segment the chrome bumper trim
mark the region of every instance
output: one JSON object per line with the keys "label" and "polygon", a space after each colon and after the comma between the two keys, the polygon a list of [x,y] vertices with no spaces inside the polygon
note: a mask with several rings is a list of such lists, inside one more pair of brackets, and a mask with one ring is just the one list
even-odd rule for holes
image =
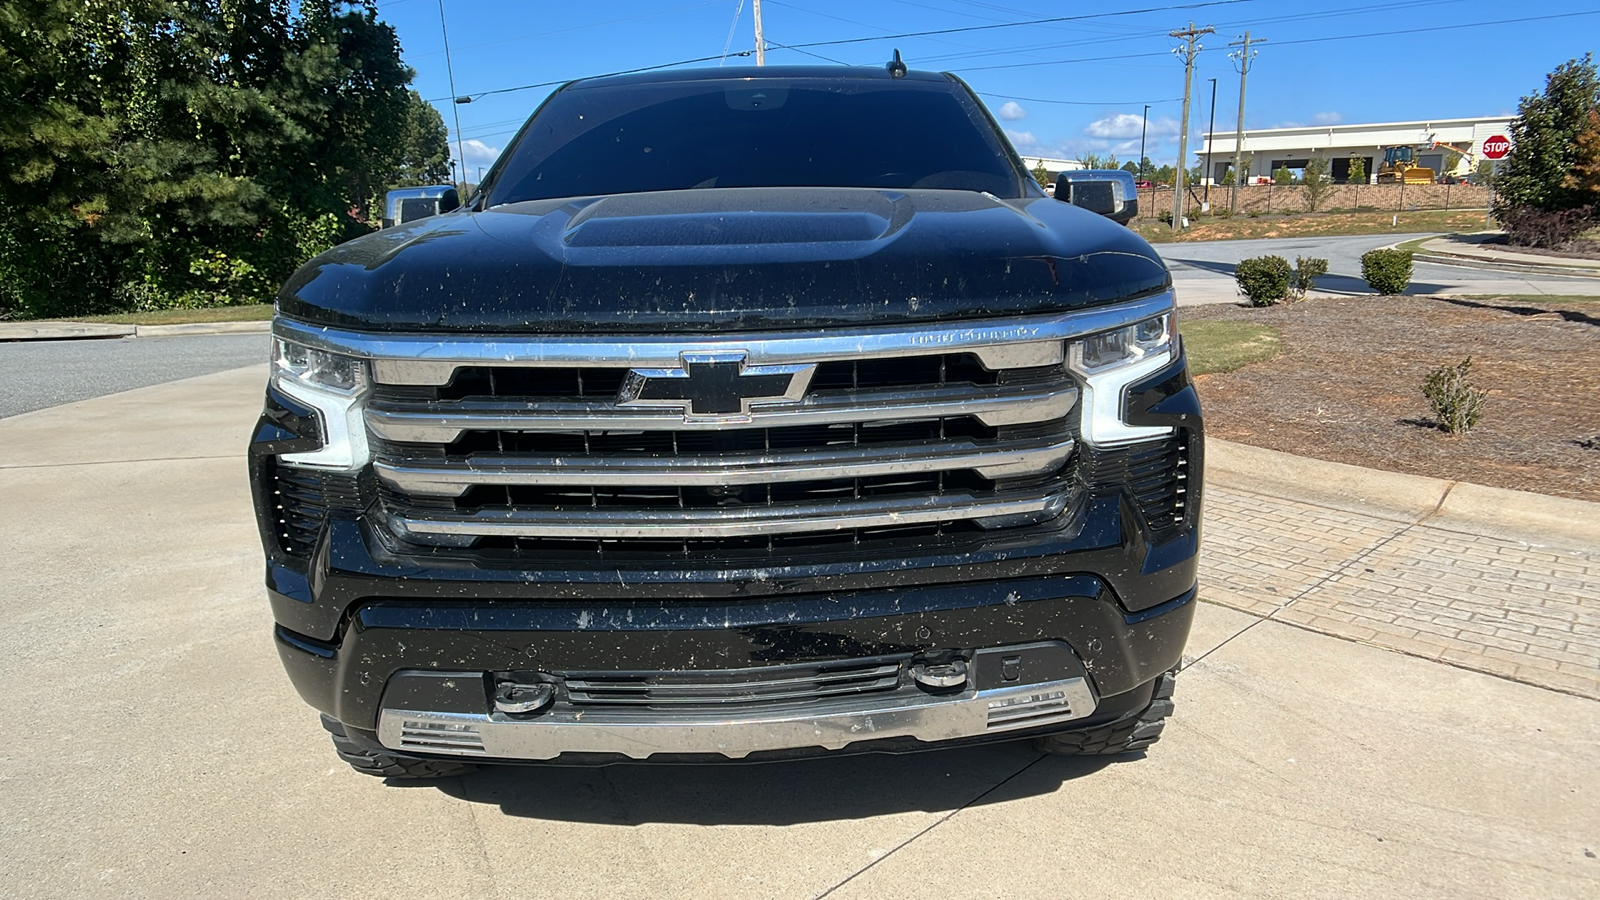
{"label": "chrome bumper trim", "polygon": [[576,538],[720,538],[805,532],[820,532],[972,519],[1035,516],[1040,522],[1061,514],[1069,504],[1067,492],[1044,495],[1026,492],[980,496],[964,492],[906,498],[847,500],[767,506],[737,506],[700,509],[611,509],[578,505],[564,509],[483,511],[467,515],[429,514],[420,511],[390,514],[389,524],[402,538],[425,539],[431,535]]}
{"label": "chrome bumper trim", "polygon": [[460,463],[378,459],[374,465],[375,475],[390,486],[413,496],[458,498],[474,485],[648,485],[723,486],[870,477],[882,475],[972,469],[983,477],[993,479],[1045,474],[1060,468],[1072,454],[1074,439],[1060,437],[981,444],[972,440],[934,441],[854,447],[828,447],[787,452],[701,455],[676,457],[625,455],[590,457],[537,457],[478,453]]}
{"label": "chrome bumper trim", "polygon": [[1055,364],[1062,360],[1062,341],[1130,325],[1175,308],[1175,296],[1170,289],[1155,295],[1056,314],[1023,318],[943,323],[914,323],[833,330],[807,335],[778,332],[731,335],[525,336],[442,333],[395,333],[378,336],[275,319],[273,331],[277,336],[318,348],[372,360],[376,379],[384,384],[448,385],[457,367],[474,365],[555,366],[594,365],[596,360],[619,360],[632,367],[678,367],[683,352],[743,352],[751,365],[779,365],[966,352],[975,353],[990,370]]}
{"label": "chrome bumper trim", "polygon": [[847,698],[796,708],[738,714],[701,714],[583,709],[560,704],[534,717],[514,718],[500,713],[480,714],[397,709],[383,709],[378,724],[378,738],[384,746],[396,751],[514,760],[546,760],[567,753],[608,753],[642,760],[656,754],[717,754],[736,759],[761,751],[813,748],[837,750],[857,742],[900,737],[937,742],[1057,724],[1087,717],[1097,708],[1093,692],[1084,678],[1076,678],[939,696],[908,688],[892,694]]}
{"label": "chrome bumper trim", "polygon": [[1057,420],[1066,416],[1078,402],[1079,390],[1069,378],[1056,382],[1023,386],[945,387],[920,390],[819,394],[791,407],[756,407],[733,423],[726,419],[693,419],[671,409],[619,407],[612,403],[550,402],[518,404],[466,401],[412,408],[391,402],[366,409],[366,425],[379,437],[393,442],[450,444],[466,431],[564,432],[577,431],[718,431],[733,427],[770,428],[809,425],[971,416],[993,427]]}

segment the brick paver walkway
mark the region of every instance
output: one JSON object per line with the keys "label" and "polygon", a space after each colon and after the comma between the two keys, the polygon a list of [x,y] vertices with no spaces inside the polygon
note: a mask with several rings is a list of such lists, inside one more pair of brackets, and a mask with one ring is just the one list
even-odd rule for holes
{"label": "brick paver walkway", "polygon": [[1564,552],[1509,540],[1459,533],[1420,523],[1396,521],[1237,490],[1212,487],[1207,491],[1201,564],[1202,596],[1207,600],[1304,628],[1600,700],[1600,547],[1591,552]]}

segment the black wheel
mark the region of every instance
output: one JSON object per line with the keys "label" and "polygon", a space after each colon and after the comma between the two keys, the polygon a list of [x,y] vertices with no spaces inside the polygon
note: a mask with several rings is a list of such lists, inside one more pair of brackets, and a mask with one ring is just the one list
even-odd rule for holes
{"label": "black wheel", "polygon": [[403,779],[438,779],[470,773],[479,767],[473,764],[393,755],[364,747],[350,739],[341,723],[327,715],[321,715],[322,726],[330,733],[337,755],[358,772],[376,777]]}
{"label": "black wheel", "polygon": [[1170,671],[1158,677],[1151,702],[1139,715],[1097,728],[1048,735],[1035,739],[1035,746],[1039,751],[1061,755],[1107,755],[1134,752],[1144,750],[1157,741],[1164,727],[1166,717],[1172,713],[1174,708],[1172,698],[1175,682],[1175,672]]}

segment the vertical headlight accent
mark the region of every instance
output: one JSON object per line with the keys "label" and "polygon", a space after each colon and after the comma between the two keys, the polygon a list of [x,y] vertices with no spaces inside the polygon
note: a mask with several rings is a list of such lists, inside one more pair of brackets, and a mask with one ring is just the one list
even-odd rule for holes
{"label": "vertical headlight accent", "polygon": [[1112,446],[1163,437],[1174,433],[1169,426],[1132,426],[1123,421],[1123,395],[1129,385],[1161,369],[1172,361],[1174,352],[1175,316],[1169,312],[1125,327],[1089,336],[1070,342],[1067,349],[1067,367],[1083,381],[1080,430],[1082,439],[1092,446]]}
{"label": "vertical headlight accent", "polygon": [[321,421],[323,444],[318,450],[284,454],[279,458],[286,463],[331,470],[350,471],[363,467],[370,459],[364,417],[364,402],[370,382],[366,361],[321,350],[275,337],[273,343],[271,382],[277,390],[315,409]]}

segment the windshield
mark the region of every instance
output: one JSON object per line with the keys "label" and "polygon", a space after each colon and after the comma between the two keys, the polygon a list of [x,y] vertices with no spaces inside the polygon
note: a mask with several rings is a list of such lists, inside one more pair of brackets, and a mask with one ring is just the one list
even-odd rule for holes
{"label": "windshield", "polygon": [[962,87],[952,82],[871,81],[858,78],[758,78],[569,88],[553,95],[520,134],[490,189],[486,205],[554,198],[701,188],[774,187],[845,187],[982,191],[1007,199],[1022,196],[1020,179],[991,123]]}

